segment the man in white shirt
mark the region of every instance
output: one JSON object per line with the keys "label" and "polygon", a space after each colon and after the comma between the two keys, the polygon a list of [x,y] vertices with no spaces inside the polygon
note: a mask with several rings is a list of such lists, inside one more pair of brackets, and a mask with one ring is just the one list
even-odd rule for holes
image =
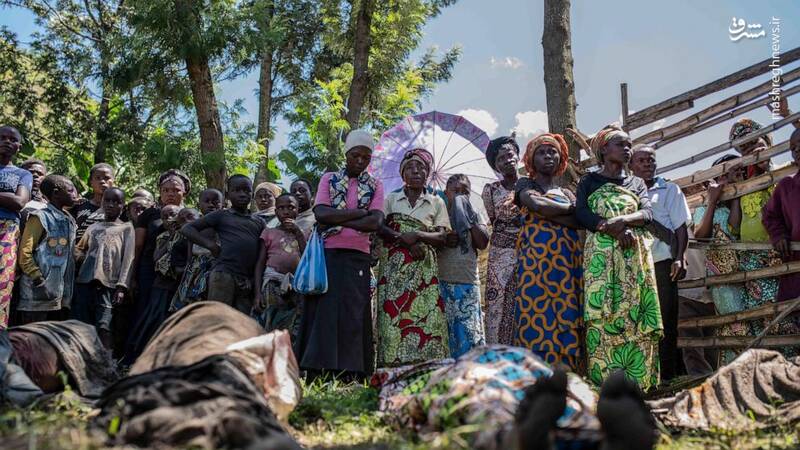
{"label": "man in white shirt", "polygon": [[678,298],[677,281],[685,277],[686,271],[685,253],[688,246],[688,225],[691,221],[691,214],[684,195],[677,185],[654,175],[657,167],[654,148],[644,145],[634,147],[629,165],[634,175],[643,179],[647,186],[654,219],[674,234],[674,242],[666,242],[656,239],[653,244],[652,253],[656,275],[656,279],[664,329],[664,337],[660,344],[659,351],[661,362],[661,380],[668,380],[678,375],[681,370],[681,359],[677,344]]}

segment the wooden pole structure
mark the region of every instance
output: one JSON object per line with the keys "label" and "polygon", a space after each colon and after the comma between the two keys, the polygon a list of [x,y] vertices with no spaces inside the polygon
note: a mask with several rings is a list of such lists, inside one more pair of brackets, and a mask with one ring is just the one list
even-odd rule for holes
{"label": "wooden pole structure", "polygon": [[[632,130],[655,121],[657,113],[681,103],[694,100],[725,89],[741,82],[771,71],[773,62],[772,57],[704,85],[641,110],[629,116],[628,126]],[[781,53],[781,63],[784,67],[788,64],[800,58],[800,47]]]}
{"label": "wooden pole structure", "polygon": [[[725,99],[683,119],[675,123],[647,133],[633,140],[633,144],[642,143],[649,143],[673,137],[699,124],[731,109],[741,106],[762,95],[767,94],[773,89],[773,81],[771,79],[766,82],[756,87],[732,96]],[[781,76],[781,86],[800,78],[800,67]]]}
{"label": "wooden pole structure", "polygon": [[756,164],[760,162],[768,160],[775,156],[789,151],[789,141],[787,140],[768,148],[754,152],[742,157],[737,158],[709,168],[697,171],[690,175],[672,180],[672,182],[683,188],[697,184],[720,176],[728,172],[735,167],[744,167]]}
{"label": "wooden pole structure", "polygon": [[775,122],[741,138],[736,140],[726,142],[701,152],[683,160],[673,163],[658,169],[657,173],[661,174],[699,161],[727,150],[734,148],[768,134],[775,130],[792,123],[800,119],[800,112],[797,112],[779,121]]}
{"label": "wooden pole structure", "polygon": [[620,83],[621,97],[621,106],[622,124],[622,128],[626,130],[628,129],[627,126],[629,112],[628,103],[628,98],[627,83]]}
{"label": "wooden pole structure", "polygon": [[[740,115],[758,108],[769,104],[773,102],[772,97],[768,95],[756,101],[740,107],[723,114],[713,119],[694,126],[688,130],[682,132],[665,138],[653,144],[655,150],[678,140],[729,120]],[[782,97],[788,97],[800,92],[800,84],[782,92]]]}
{"label": "wooden pole structure", "polygon": [[[720,249],[729,250],[746,251],[750,250],[755,251],[773,250],[772,244],[765,242],[724,242],[704,241],[690,240],[689,244],[689,248],[696,249],[705,249],[716,250]],[[790,242],[790,248],[794,251],[800,251],[800,242]]]}
{"label": "wooden pole structure", "polygon": [[[752,309],[721,315],[710,316],[681,319],[678,322],[678,328],[693,328],[716,327],[775,316],[788,309],[800,304],[800,297],[795,299],[774,303],[769,303]],[[800,314],[800,310],[793,313]]]}
{"label": "wooden pole structure", "polygon": [[800,272],[800,260],[755,270],[743,272],[737,272],[726,274],[709,276],[707,277],[683,280],[678,282],[678,289],[686,289],[717,285],[741,283],[751,280],[778,276]]}
{"label": "wooden pole structure", "polygon": [[[716,336],[712,337],[694,338],[678,337],[678,348],[745,348],[749,346],[752,340],[752,336]],[[800,345],[800,334],[794,334],[790,335],[782,335],[764,336],[760,342],[759,347],[764,348],[769,348],[793,346]]]}
{"label": "wooden pole structure", "polygon": [[[790,176],[797,172],[797,166],[791,164],[780,169],[757,176],[753,178],[730,185],[726,185],[719,200],[723,201],[737,198],[750,193],[765,189],[778,182],[782,179]],[[687,203],[690,208],[694,208],[706,204],[708,200],[708,193],[705,191],[687,197]]]}

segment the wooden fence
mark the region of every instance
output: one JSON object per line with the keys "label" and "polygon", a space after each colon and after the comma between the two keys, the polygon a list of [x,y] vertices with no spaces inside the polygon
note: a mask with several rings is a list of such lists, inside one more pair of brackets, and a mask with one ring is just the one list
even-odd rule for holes
{"label": "wooden fence", "polygon": [[[679,328],[696,327],[713,327],[773,318],[761,336],[721,336],[698,338],[679,338],[679,348],[732,348],[800,346],[800,335],[766,335],[780,319],[800,314],[800,297],[792,301],[768,304],[755,308],[730,314],[679,320]],[[658,150],[689,136],[718,125],[773,102],[773,79],[771,77],[760,84],[728,97],[659,129],[646,132],[633,139],[634,144],[648,144]],[[746,81],[773,72],[773,59],[769,58],[721,78],[633,113],[628,108],[629,88],[626,83],[621,83],[622,128],[629,132],[692,109],[696,100],[732,87]],[[687,194],[687,200],[691,209],[707,203],[708,195],[702,184],[732,170],[762,162],[789,151],[788,141],[782,141],[769,147],[715,166],[706,168],[674,180]],[[716,286],[800,272],[800,260],[765,268],[679,281],[678,285],[680,289]],[[686,158],[659,168],[658,173],[662,174],[706,159],[742,145],[799,121],[799,112],[776,121],[745,137],[727,141]],[[721,200],[729,200],[762,190],[797,172],[797,168],[793,163],[752,178],[727,185],[723,190]],[[778,81],[782,96],[789,97],[800,92],[800,66],[789,70],[788,66],[800,59],[800,47],[781,53],[780,60],[783,72]],[[721,248],[742,251],[771,250],[771,244],[746,242],[718,243],[707,240],[691,240],[690,247],[701,249],[716,249]],[[584,137],[579,141],[590,157],[580,162],[579,169],[587,169],[598,164]],[[800,242],[792,242],[790,248],[800,252]],[[583,136],[577,131],[571,130],[571,135]]]}

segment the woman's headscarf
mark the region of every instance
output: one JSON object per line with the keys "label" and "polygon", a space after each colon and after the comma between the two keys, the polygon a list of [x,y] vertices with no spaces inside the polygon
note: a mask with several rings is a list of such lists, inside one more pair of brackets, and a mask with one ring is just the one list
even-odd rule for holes
{"label": "woman's headscarf", "polygon": [[184,195],[188,195],[190,191],[191,187],[191,183],[189,178],[182,172],[176,169],[170,169],[163,173],[159,176],[157,184],[159,188],[167,181],[176,181],[183,185],[184,189]]}
{"label": "woman's headscarf", "polygon": [[563,136],[559,134],[544,133],[529,141],[526,147],[526,151],[523,159],[524,165],[527,172],[530,177],[535,177],[537,172],[534,163],[534,156],[537,148],[543,145],[552,145],[559,153],[560,159],[554,175],[558,176],[564,173],[567,167],[569,155],[569,148]]}
{"label": "woman's headscarf", "polygon": [[283,191],[281,187],[273,183],[269,182],[262,182],[255,187],[254,194],[261,190],[267,190],[271,192],[276,199]]}
{"label": "woman's headscarf", "polygon": [[400,164],[400,172],[401,178],[407,164],[412,161],[417,161],[421,163],[425,166],[427,175],[428,177],[430,175],[433,164],[433,155],[425,149],[417,148],[406,152]]}
{"label": "woman's headscarf", "polygon": [[500,150],[504,146],[508,144],[512,145],[517,155],[519,155],[519,147],[513,136],[503,136],[491,140],[486,150],[485,155],[489,165],[496,173],[495,163]]}
{"label": "woman's headscarf", "polygon": [[596,156],[599,162],[603,164],[603,156],[600,150],[612,139],[616,137],[622,137],[626,139],[630,136],[617,125],[608,125],[599,131],[591,140],[591,149]]}
{"label": "woman's headscarf", "polygon": [[[748,118],[743,118],[738,120],[732,125],[729,136],[729,141],[737,140],[750,134],[764,127],[760,123]],[[770,147],[772,144],[771,137],[768,135],[761,136],[767,143]]]}

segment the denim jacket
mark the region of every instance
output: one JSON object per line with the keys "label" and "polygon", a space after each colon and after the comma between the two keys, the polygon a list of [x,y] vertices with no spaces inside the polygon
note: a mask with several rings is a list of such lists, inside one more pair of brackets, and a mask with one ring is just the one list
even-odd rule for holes
{"label": "denim jacket", "polygon": [[33,258],[45,279],[45,286],[34,287],[33,279],[22,273],[20,290],[21,298],[19,309],[26,311],[46,311],[57,310],[69,304],[72,295],[75,267],[73,251],[75,243],[76,225],[71,217],[50,204],[44,209],[31,211],[30,215],[35,215],[40,219],[44,232],[42,239],[36,247],[33,254]]}

